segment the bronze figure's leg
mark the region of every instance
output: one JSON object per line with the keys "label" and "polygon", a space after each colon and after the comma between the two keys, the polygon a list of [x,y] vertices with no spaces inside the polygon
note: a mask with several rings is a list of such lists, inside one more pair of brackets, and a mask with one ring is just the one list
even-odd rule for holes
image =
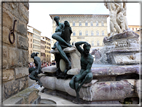
{"label": "bronze figure's leg", "polygon": [[39,77],[36,75],[39,75],[35,72],[37,71],[35,69],[34,72],[33,70],[29,76],[30,79],[35,80],[39,82],[40,87],[42,87],[42,83],[40,81],[37,77]]}
{"label": "bronze figure's leg", "polygon": [[56,46],[60,54],[64,61],[68,63],[68,69],[72,68],[71,67],[71,63],[65,53],[62,49],[59,43],[60,42],[56,42]]}
{"label": "bronze figure's leg", "polygon": [[68,46],[69,47],[73,47],[63,39],[61,37],[61,32],[57,32],[53,34],[52,37],[54,39],[61,43],[62,43]]}

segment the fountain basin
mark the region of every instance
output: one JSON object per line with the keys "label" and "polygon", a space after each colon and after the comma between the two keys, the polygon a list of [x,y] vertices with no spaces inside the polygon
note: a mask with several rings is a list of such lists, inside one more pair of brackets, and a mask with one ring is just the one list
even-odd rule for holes
{"label": "fountain basin", "polygon": [[[135,91],[135,85],[136,80],[132,79],[128,79],[126,80],[116,81],[112,81],[96,82],[96,81],[90,86],[86,87],[82,87],[79,93],[81,98],[84,100],[89,101],[95,101],[112,100],[119,100],[124,99],[128,97],[138,97],[137,92],[133,92]],[[53,90],[57,90],[65,92],[72,96],[76,96],[75,90],[72,89],[69,85],[70,79],[66,80],[60,79],[58,79],[55,77],[44,76],[40,78],[40,80],[45,88]]]}
{"label": "fountain basin", "polygon": [[40,104],[50,104],[55,105],[57,103],[55,101],[48,99],[41,99],[40,102]]}

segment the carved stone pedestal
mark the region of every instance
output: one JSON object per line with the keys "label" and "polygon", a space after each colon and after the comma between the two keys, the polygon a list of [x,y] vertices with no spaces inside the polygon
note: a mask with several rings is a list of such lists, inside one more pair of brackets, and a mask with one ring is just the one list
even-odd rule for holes
{"label": "carved stone pedestal", "polygon": [[[71,47],[68,47],[63,49],[63,50],[66,54],[68,58],[71,62],[71,69],[76,68],[80,68],[80,53],[76,50],[75,46]],[[49,52],[59,57],[57,59],[56,57],[57,71],[55,72],[59,73],[56,75],[60,78],[64,78],[67,74],[64,74],[64,72],[67,68],[67,64],[62,58],[59,53],[57,49],[53,50],[52,50]],[[69,70],[68,68],[67,72]]]}
{"label": "carved stone pedestal", "polygon": [[113,64],[138,64],[140,61],[140,56],[139,39],[139,35],[135,33],[132,31],[125,31],[125,32],[117,34],[118,35],[109,36],[111,37],[106,37],[104,38],[104,42],[106,50],[107,59],[108,63]]}
{"label": "carved stone pedestal", "polygon": [[[85,100],[86,101],[106,101],[119,100],[119,101],[128,97],[138,97],[137,92],[135,92],[135,88],[136,84],[135,85],[135,80],[131,79],[126,79],[128,80],[115,81],[99,82],[96,80],[92,80],[91,84],[86,84],[81,87],[79,94],[81,99]],[[40,80],[45,88],[53,90],[57,90],[65,92],[72,96],[76,96],[75,90],[72,89],[69,85],[70,79],[66,80],[60,79],[55,78],[57,77],[43,76],[40,79]]]}

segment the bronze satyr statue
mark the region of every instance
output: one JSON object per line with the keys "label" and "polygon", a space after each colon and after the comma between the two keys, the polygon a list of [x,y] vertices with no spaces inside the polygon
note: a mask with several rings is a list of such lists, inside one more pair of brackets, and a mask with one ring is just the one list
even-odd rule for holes
{"label": "bronze satyr statue", "polygon": [[[57,68],[59,68],[59,62],[61,58],[67,63],[67,69],[63,72],[66,73],[71,67],[71,63],[65,52],[62,50],[67,47],[72,47],[72,45],[70,45],[70,40],[71,40],[70,38],[72,31],[68,21],[63,22],[65,23],[60,23],[59,20],[60,19],[57,15],[56,17],[55,15],[54,20],[55,21],[57,26],[55,32],[52,36],[53,39],[57,40],[57,41],[52,48],[53,49],[57,48],[57,49],[59,52],[59,54],[55,54],[55,59],[57,63]],[[57,70],[57,74],[58,76],[59,72],[61,73],[59,69]]]}
{"label": "bronze satyr statue", "polygon": [[[89,83],[91,82],[93,78],[93,73],[92,75],[91,69],[93,62],[93,58],[91,54],[89,53],[91,46],[91,45],[86,42],[76,42],[75,45],[77,49],[81,54],[81,60],[80,58],[81,64],[81,68],[80,73],[74,76],[73,77],[70,82],[69,84],[72,89],[75,89],[76,93],[77,101],[79,101],[79,93],[80,89],[84,83]],[[83,46],[83,50],[80,46],[81,45],[84,44]]]}
{"label": "bronze satyr statue", "polygon": [[35,68],[33,67],[29,68],[29,75],[30,73],[29,77],[30,79],[35,80],[36,80],[36,83],[38,80],[40,87],[42,87],[42,83],[40,81],[38,77],[38,74],[42,73],[41,72],[41,63],[40,58],[36,55],[39,53],[32,53],[31,56],[32,59],[33,57],[34,61],[36,67]]}

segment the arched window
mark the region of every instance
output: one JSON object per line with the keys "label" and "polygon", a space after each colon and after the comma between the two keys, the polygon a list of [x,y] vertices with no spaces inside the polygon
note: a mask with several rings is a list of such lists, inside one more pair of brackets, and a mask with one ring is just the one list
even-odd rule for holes
{"label": "arched window", "polygon": [[93,26],[93,22],[91,21],[90,25]]}
{"label": "arched window", "polygon": [[82,34],[81,30],[80,32],[79,30],[79,36],[83,35]]}
{"label": "arched window", "polygon": [[88,22],[86,20],[85,25],[86,26],[88,26]]}
{"label": "arched window", "polygon": [[73,36],[75,36],[75,30],[73,33]]}
{"label": "arched window", "polygon": [[97,20],[96,22],[96,26],[100,25],[99,24]]}
{"label": "arched window", "polygon": [[88,31],[85,32],[86,36],[88,36]]}
{"label": "arched window", "polygon": [[99,31],[96,31],[96,35],[98,36],[99,35]]}
{"label": "arched window", "polygon": [[102,35],[104,36],[104,31],[102,31]]}
{"label": "arched window", "polygon": [[73,20],[73,26],[75,26],[75,22]]}
{"label": "arched window", "polygon": [[82,26],[82,24],[80,20],[79,22],[79,26]]}
{"label": "arched window", "polygon": [[104,22],[102,20],[102,26],[104,26]]}

